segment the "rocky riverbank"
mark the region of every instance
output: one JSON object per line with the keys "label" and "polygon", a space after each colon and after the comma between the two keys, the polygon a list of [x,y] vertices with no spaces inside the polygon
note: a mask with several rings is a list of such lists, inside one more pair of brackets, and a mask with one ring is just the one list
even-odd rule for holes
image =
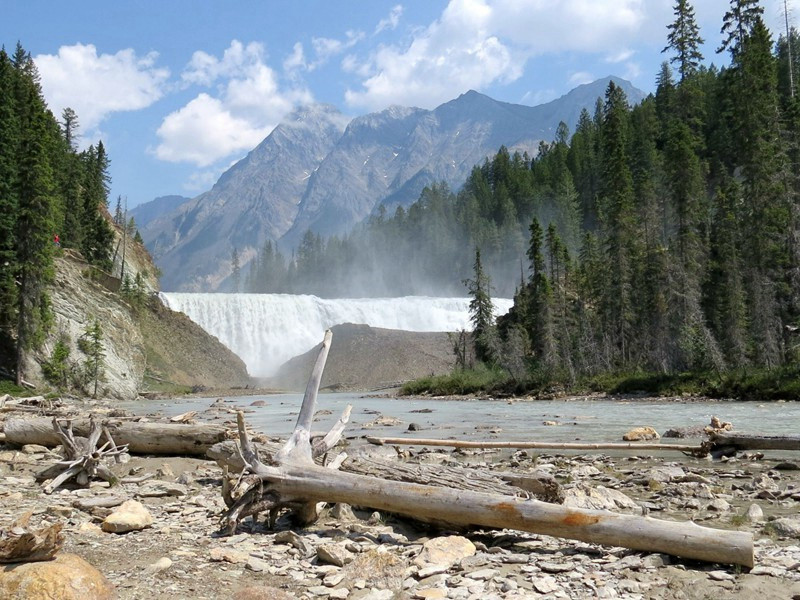
{"label": "rocky riverbank", "polygon": [[[57,453],[41,447],[0,448],[0,531],[27,510],[33,513],[31,524],[61,523],[66,540],[64,551],[80,556],[100,571],[115,587],[116,598],[239,599],[327,598],[360,600],[421,599],[608,598],[644,599],[679,598],[800,598],[800,519],[796,516],[800,500],[800,457],[787,453],[752,453],[718,462],[682,457],[654,457],[645,452],[625,455],[536,453],[532,452],[394,450],[387,447],[360,447],[352,440],[347,453],[376,452],[413,464],[440,465],[465,464],[482,469],[523,473],[543,470],[554,475],[575,505],[603,507],[666,519],[690,519],[713,528],[752,530],[756,540],[756,567],[748,573],[739,568],[697,562],[507,530],[454,532],[427,529],[392,516],[335,505],[311,528],[294,530],[286,517],[280,518],[274,531],[248,521],[232,538],[215,535],[224,505],[220,494],[222,471],[212,460],[137,456],[113,468],[126,481],[113,488],[96,481],[85,489],[68,486],[47,497],[32,475],[58,459]],[[113,498],[139,502],[150,516],[126,533],[106,533],[103,522],[120,507],[91,508],[88,500]],[[219,412],[231,412],[237,407],[231,401],[219,403]],[[0,583],[9,569],[0,570]]]}

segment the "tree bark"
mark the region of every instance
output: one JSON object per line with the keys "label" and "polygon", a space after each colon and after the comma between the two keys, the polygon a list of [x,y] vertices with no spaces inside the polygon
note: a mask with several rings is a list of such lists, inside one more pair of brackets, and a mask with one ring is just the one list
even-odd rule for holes
{"label": "tree bark", "polygon": [[710,439],[714,446],[723,447],[731,447],[740,450],[779,450],[800,451],[800,436],[780,436],[754,435],[725,431],[723,432],[713,432],[708,434]]}
{"label": "tree bark", "polygon": [[[199,425],[164,423],[143,423],[117,420],[111,419],[105,423],[117,445],[128,445],[128,452],[140,454],[204,456],[207,450],[214,444],[226,439],[226,428],[220,425],[207,424]],[[23,419],[13,418],[6,421],[4,429],[7,443],[13,445],[38,444],[53,448],[62,442],[53,430],[51,420],[44,418]],[[88,437],[89,431],[89,419],[78,419],[73,422],[73,429],[76,435]]]}
{"label": "tree bark", "polygon": [[317,501],[340,502],[417,517],[462,525],[512,529],[652,552],[660,552],[693,559],[752,567],[754,563],[752,533],[703,528],[690,522],[674,522],[594,510],[576,509],[517,497],[388,480],[338,471],[315,464],[310,439],[310,429],[319,384],[332,335],[327,331],[306,391],[295,431],[281,450],[266,464],[261,461],[247,434],[243,412],[238,414],[241,459],[248,465],[235,488],[224,495],[230,508],[222,518],[223,530],[233,533],[241,516],[269,510],[274,521],[274,512],[282,507],[298,508],[302,520],[315,517],[316,510],[309,510]]}

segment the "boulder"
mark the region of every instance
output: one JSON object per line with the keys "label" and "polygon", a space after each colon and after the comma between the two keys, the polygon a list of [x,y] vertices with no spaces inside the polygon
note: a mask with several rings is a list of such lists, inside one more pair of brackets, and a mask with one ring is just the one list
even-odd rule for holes
{"label": "boulder", "polygon": [[0,571],[0,598],[7,600],[106,600],[114,597],[114,589],[111,583],[93,566],[77,555],[66,553],[60,553],[52,561],[46,561],[6,565]]}
{"label": "boulder", "polygon": [[656,440],[660,439],[660,436],[656,430],[649,426],[647,426],[634,428],[623,435],[623,441],[639,441]]}
{"label": "boulder", "polygon": [[140,530],[150,526],[154,523],[152,516],[146,507],[138,501],[130,500],[125,502],[115,511],[105,518],[102,524],[103,531],[114,533],[122,533]]}

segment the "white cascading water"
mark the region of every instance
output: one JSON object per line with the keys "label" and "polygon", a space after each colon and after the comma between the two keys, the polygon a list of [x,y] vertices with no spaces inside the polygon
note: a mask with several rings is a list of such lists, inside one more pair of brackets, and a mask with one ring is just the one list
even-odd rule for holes
{"label": "white cascading water", "polygon": [[[270,376],[284,362],[311,349],[320,342],[326,329],[342,323],[366,324],[375,327],[420,332],[469,330],[469,298],[412,297],[349,299],[323,299],[309,295],[264,294],[181,293],[163,292],[160,295],[164,304],[173,310],[182,312],[228,347],[244,361],[250,374],[256,376]],[[494,299],[495,314],[505,314],[512,305],[511,299]]]}

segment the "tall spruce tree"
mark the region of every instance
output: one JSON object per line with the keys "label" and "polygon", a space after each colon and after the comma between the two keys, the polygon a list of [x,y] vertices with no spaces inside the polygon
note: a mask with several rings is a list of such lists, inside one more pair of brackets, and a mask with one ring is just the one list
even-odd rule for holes
{"label": "tall spruce tree", "polygon": [[705,41],[699,36],[699,28],[696,22],[693,7],[687,0],[676,0],[673,11],[676,19],[668,27],[669,33],[667,37],[668,43],[663,52],[671,50],[675,55],[669,60],[677,66],[681,82],[695,74],[703,58],[699,48]]}
{"label": "tall spruce tree", "polygon": [[480,249],[476,247],[473,268],[473,278],[464,281],[471,299],[469,305],[470,321],[473,327],[472,332],[475,355],[478,360],[485,362],[492,362],[494,350],[490,341],[492,331],[494,327],[494,309],[491,298],[491,283],[483,268]]}

